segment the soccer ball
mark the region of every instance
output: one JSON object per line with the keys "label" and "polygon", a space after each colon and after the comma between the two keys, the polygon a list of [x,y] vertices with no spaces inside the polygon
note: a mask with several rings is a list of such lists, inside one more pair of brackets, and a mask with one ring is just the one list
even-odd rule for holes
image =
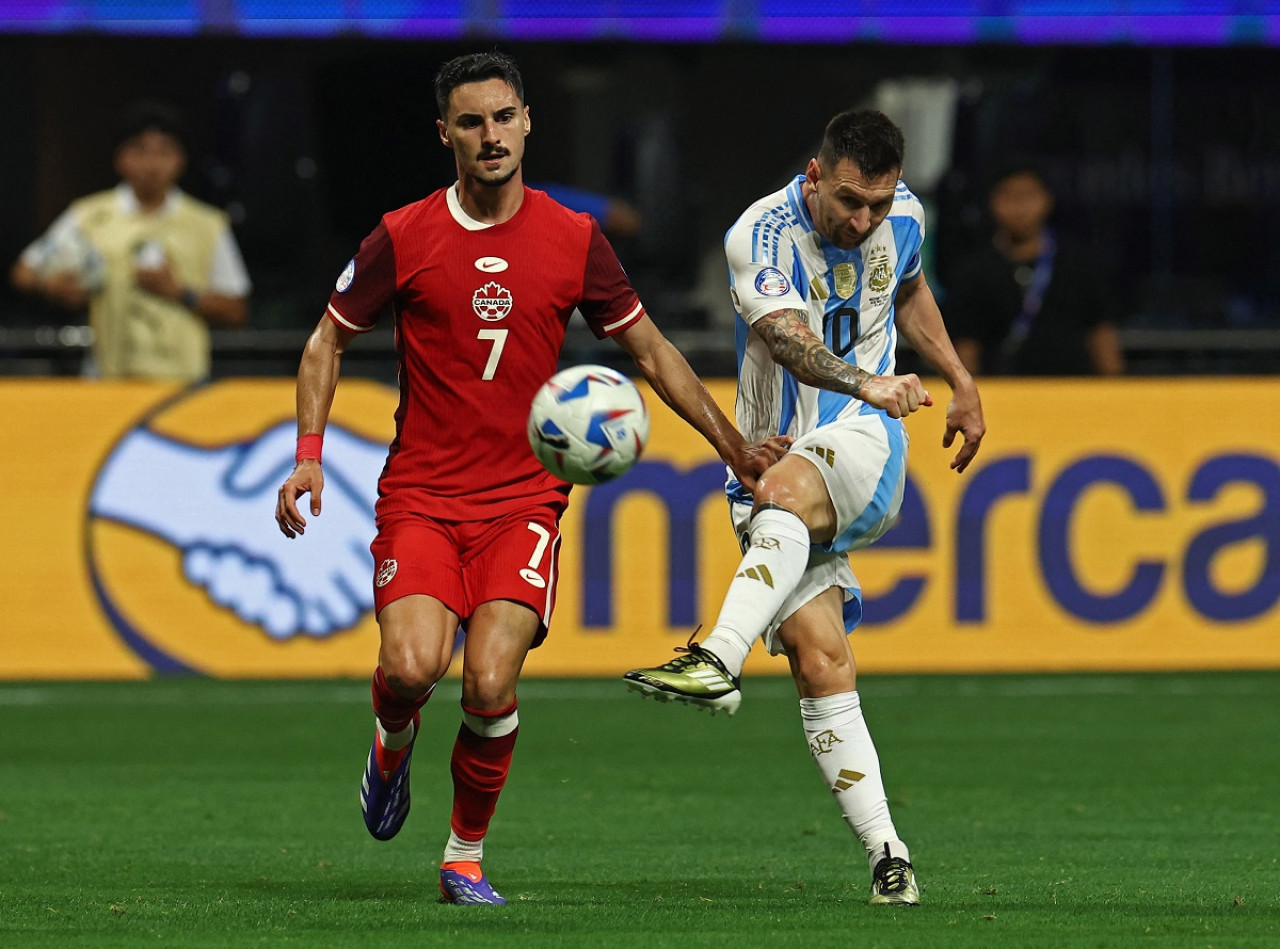
{"label": "soccer ball", "polygon": [[644,449],[649,433],[649,417],[640,392],[627,377],[611,369],[597,365],[581,365],[560,371],[543,385],[533,399],[527,426],[528,437],[535,456],[550,473],[575,484],[597,484],[613,480],[632,468]]}

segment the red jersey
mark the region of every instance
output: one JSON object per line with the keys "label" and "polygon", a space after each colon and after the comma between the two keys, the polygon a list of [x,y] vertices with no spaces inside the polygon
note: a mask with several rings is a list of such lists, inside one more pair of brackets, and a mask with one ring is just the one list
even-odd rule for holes
{"label": "red jersey", "polygon": [[569,486],[545,471],[532,454],[526,434],[527,416],[536,390],[556,371],[568,321],[577,308],[599,339],[622,331],[644,318],[646,313],[597,223],[589,215],[572,212],[541,192],[525,188],[522,206],[509,221],[486,227],[465,216],[453,185],[383,217],[338,281],[327,310],[329,317],[348,330],[369,331],[389,304],[394,312],[400,398],[396,414],[396,433],[379,484],[378,516],[408,510],[451,522],[493,518],[542,497],[563,505]]}

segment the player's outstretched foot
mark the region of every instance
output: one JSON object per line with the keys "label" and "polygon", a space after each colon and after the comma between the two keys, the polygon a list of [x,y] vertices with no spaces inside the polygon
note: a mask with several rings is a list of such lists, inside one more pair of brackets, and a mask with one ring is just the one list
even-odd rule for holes
{"label": "player's outstretched foot", "polygon": [[389,840],[399,832],[410,810],[410,765],[413,747],[420,728],[420,715],[415,713],[413,720],[413,736],[408,745],[399,751],[388,751],[382,747],[379,734],[375,733],[362,781],[360,799],[365,823],[371,835],[380,840]]}
{"label": "player's outstretched foot", "polygon": [[440,872],[440,888],[444,902],[468,905],[505,905],[507,901],[493,889],[482,872],[479,862],[450,862],[442,865]]}
{"label": "player's outstretched foot", "polygon": [[708,711],[713,715],[722,710],[733,716],[741,703],[740,679],[730,675],[720,659],[691,639],[685,647],[677,647],[676,651],[684,654],[658,667],[637,669],[627,672],[623,677],[629,689],[641,693],[642,697],[652,696],[661,701],[679,701]]}
{"label": "player's outstretched foot", "polygon": [[912,864],[906,860],[899,857],[886,857],[878,862],[872,874],[872,879],[870,905],[919,905],[920,897]]}

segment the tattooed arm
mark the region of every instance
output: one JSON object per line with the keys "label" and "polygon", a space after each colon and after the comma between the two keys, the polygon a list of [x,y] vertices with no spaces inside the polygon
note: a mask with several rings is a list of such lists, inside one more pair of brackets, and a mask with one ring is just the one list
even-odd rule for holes
{"label": "tattooed arm", "polygon": [[850,395],[885,411],[893,418],[901,418],[932,402],[916,374],[897,376],[877,376],[847,362],[835,355],[809,327],[803,312],[793,309],[782,309],[763,315],[752,324],[752,329],[766,344],[774,361],[788,370],[802,384]]}

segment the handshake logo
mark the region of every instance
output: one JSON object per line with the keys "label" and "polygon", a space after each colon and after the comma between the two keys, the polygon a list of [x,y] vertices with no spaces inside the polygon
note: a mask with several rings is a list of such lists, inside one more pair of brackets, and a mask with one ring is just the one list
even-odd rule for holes
{"label": "handshake logo", "polygon": [[[290,543],[279,531],[272,516],[278,488],[293,468],[296,428],[292,422],[281,422],[250,441],[210,448],[189,444],[141,426],[132,430],[120,441],[101,468],[89,500],[90,516],[149,534],[179,550],[185,580],[202,589],[211,601],[281,642],[301,637],[326,637],[355,625],[373,606],[372,559],[368,546],[373,537],[377,480],[386,457],[386,446],[355,435],[333,423],[326,434],[323,516],[311,519],[306,544]],[[103,603],[113,615],[120,612],[110,603]]]}

